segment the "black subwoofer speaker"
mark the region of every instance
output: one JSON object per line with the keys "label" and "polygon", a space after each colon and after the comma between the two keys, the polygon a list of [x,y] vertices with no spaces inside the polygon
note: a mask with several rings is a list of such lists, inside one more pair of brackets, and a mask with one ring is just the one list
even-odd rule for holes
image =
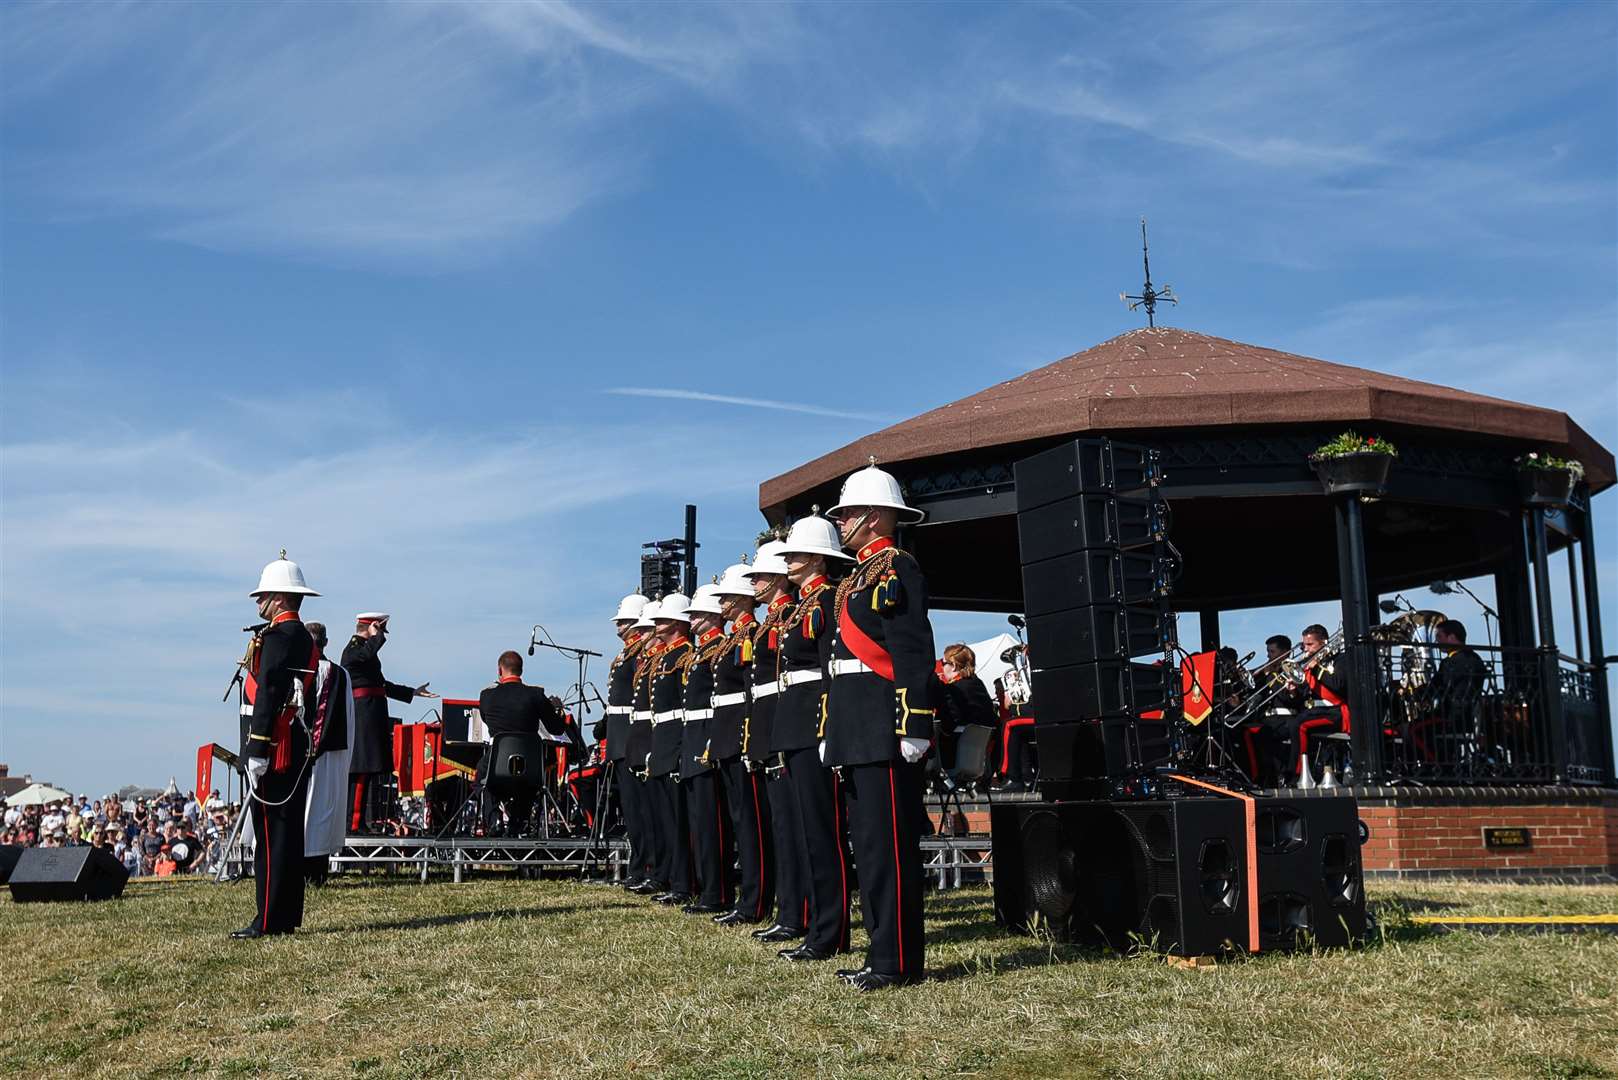
{"label": "black subwoofer speaker", "polygon": [[994,851],[996,915],[999,921],[1021,929],[1044,928],[1058,938],[1124,949],[1136,943],[1178,955],[1200,955],[1220,950],[1226,943],[1245,944],[1248,924],[1245,882],[1245,834],[1241,804],[1234,800],[1213,798],[1144,802],[1095,801],[995,806],[991,811]]}
{"label": "black subwoofer speaker", "polygon": [[1288,949],[1310,941],[1329,946],[1343,946],[1365,934],[1365,914],[1363,880],[1356,800],[1340,796],[1316,798],[1273,798],[1257,800],[1256,813],[1259,889],[1259,920],[1262,945],[1267,949]]}
{"label": "black subwoofer speaker", "polygon": [[89,847],[29,848],[23,851],[10,877],[9,885],[14,902],[31,902],[110,899],[121,895],[129,876],[125,867],[107,850]]}

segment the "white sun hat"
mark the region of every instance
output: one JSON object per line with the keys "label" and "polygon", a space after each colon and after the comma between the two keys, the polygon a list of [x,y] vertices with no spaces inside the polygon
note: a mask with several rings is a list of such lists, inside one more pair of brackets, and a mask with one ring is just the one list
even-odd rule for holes
{"label": "white sun hat", "polygon": [[275,593],[315,596],[321,595],[306,585],[303,573],[298,564],[287,559],[283,548],[278,559],[266,565],[263,569],[258,587],[248,595],[252,597]]}
{"label": "white sun hat", "polygon": [[783,556],[794,553],[801,554],[821,555],[829,558],[846,559],[851,558],[842,549],[836,526],[826,518],[814,514],[795,521],[780,551]]}
{"label": "white sun hat", "polygon": [[915,524],[925,517],[925,513],[907,506],[899,484],[893,476],[875,465],[874,460],[871,465],[855,472],[845,479],[837,504],[828,511],[828,516],[836,516],[839,512],[855,507],[879,507],[893,509],[899,512],[899,521]]}

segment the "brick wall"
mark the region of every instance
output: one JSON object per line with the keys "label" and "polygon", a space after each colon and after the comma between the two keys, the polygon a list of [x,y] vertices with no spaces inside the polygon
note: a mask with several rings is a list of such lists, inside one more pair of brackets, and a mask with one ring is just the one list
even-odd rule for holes
{"label": "brick wall", "polygon": [[[1360,814],[1372,834],[1362,853],[1368,871],[1453,871],[1461,873],[1522,872],[1571,869],[1610,870],[1618,867],[1618,799],[1561,803],[1447,804],[1426,805],[1361,803]],[[1531,832],[1531,847],[1511,849],[1486,849],[1482,831],[1487,827],[1525,827]]]}

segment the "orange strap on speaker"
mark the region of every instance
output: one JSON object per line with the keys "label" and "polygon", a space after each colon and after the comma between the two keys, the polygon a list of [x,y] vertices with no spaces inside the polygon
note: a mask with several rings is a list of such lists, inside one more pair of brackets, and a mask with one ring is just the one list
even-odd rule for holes
{"label": "orange strap on speaker", "polygon": [[1256,803],[1252,796],[1179,774],[1168,774],[1174,779],[1240,800],[1244,807],[1247,855],[1246,864],[1249,952],[1260,953],[1258,873],[1257,860]]}

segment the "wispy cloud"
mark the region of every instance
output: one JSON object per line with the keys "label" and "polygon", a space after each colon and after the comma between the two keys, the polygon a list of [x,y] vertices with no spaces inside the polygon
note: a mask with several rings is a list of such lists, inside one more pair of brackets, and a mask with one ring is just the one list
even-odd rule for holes
{"label": "wispy cloud", "polygon": [[607,389],[605,393],[622,396],[668,399],[712,403],[805,414],[809,415],[887,423],[895,422],[899,417],[883,414],[845,410],[816,405],[720,394],[676,388],[619,387]]}

